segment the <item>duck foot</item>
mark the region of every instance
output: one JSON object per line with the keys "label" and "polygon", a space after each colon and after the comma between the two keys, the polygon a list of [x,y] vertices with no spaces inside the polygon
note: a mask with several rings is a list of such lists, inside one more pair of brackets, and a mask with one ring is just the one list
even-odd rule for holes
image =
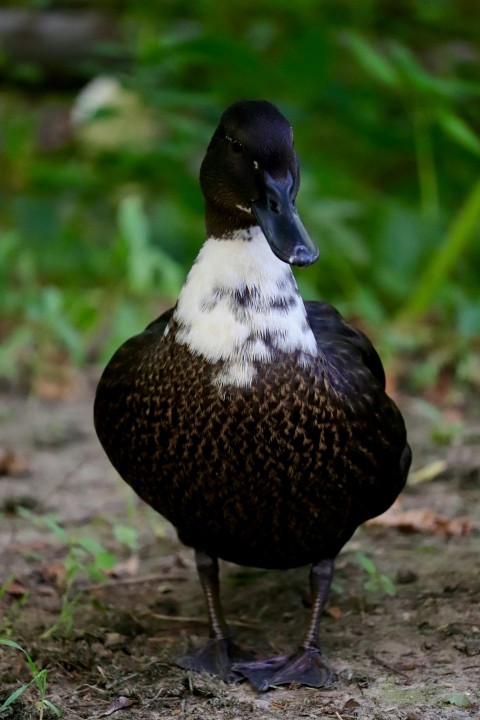
{"label": "duck foot", "polygon": [[252,652],[243,650],[230,639],[223,639],[221,640],[209,640],[207,644],[194,652],[174,658],[175,664],[184,669],[200,672],[205,672],[219,677],[226,682],[235,683],[244,679],[231,671],[233,663],[242,663],[252,661],[255,656]]}
{"label": "duck foot", "polygon": [[254,688],[262,692],[267,691],[270,687],[293,683],[314,687],[323,687],[331,684],[335,678],[335,674],[318,648],[299,648],[294,654],[287,656],[281,656],[262,661],[235,663],[232,668],[233,672],[242,676],[250,682]]}

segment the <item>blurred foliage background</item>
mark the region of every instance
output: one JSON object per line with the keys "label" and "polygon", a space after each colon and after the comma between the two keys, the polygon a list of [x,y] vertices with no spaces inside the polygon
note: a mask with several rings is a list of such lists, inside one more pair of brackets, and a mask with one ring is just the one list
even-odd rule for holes
{"label": "blurred foliage background", "polygon": [[225,105],[240,98],[266,98],[277,104],[293,124],[303,176],[298,205],[305,224],[321,248],[321,258],[313,268],[296,273],[304,295],[329,300],[368,330],[387,358],[401,356],[422,361],[407,364],[410,385],[434,384],[444,374],[480,387],[480,6],[476,0],[296,0],[229,1],[91,2],[4,2],[0,17],[0,377],[29,386],[39,375],[55,374],[62,365],[105,360],[118,345],[173,302],[204,237],[203,208],[197,177],[203,153]]}

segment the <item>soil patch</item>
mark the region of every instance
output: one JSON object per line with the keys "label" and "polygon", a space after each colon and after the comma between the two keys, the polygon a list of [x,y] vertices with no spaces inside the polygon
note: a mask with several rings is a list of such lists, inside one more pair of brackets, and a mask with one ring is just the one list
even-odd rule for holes
{"label": "soil patch", "polygon": [[[191,551],[178,544],[173,529],[142,503],[117,478],[96,440],[91,421],[94,378],[84,377],[79,392],[66,401],[49,401],[5,395],[0,400],[0,533],[1,635],[21,644],[39,668],[47,668],[46,697],[71,720],[112,717],[124,720],[176,718],[233,720],[306,718],[427,720],[478,718],[480,698],[480,423],[477,407],[456,415],[454,428],[451,408],[432,409],[419,401],[404,396],[397,400],[405,413],[414,454],[413,481],[402,495],[400,527],[383,524],[361,528],[338,558],[334,589],[322,626],[323,648],[339,676],[335,684],[324,690],[291,687],[258,694],[245,685],[229,686],[214,678],[180,671],[171,658],[200,643],[208,631]],[[281,573],[222,565],[222,597],[238,642],[264,654],[291,651],[301,637],[308,618],[307,568]],[[22,652],[0,644],[0,702],[33,677]],[[20,720],[40,717],[38,689],[34,683],[2,715]],[[362,568],[359,553],[365,553],[374,565],[371,573]],[[386,594],[392,580],[396,595]],[[43,718],[55,717],[46,707]],[[429,525],[425,517],[441,519]],[[442,434],[443,445],[432,442]]]}

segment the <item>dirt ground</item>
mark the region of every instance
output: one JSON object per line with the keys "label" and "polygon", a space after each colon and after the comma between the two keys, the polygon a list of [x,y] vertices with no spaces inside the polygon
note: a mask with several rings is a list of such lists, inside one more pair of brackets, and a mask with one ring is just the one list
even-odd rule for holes
{"label": "dirt ground", "polygon": [[[90,418],[96,372],[77,380],[77,390],[61,401],[0,395],[0,450],[8,450],[0,482],[0,635],[19,643],[31,655],[38,668],[47,668],[46,698],[62,709],[64,719],[114,717],[120,720],[174,718],[233,720],[329,719],[460,720],[480,717],[480,409],[476,400],[460,393],[436,409],[424,401],[403,395],[397,399],[406,416],[414,457],[412,481],[403,496],[397,521],[361,528],[338,558],[334,589],[322,625],[323,649],[338,674],[335,684],[324,690],[288,687],[258,694],[246,684],[230,686],[214,678],[181,671],[172,663],[172,657],[201,642],[207,633],[202,596],[196,577],[191,551],[180,546],[171,527],[142,504],[116,476],[96,440]],[[222,569],[223,601],[238,642],[265,655],[293,649],[301,638],[308,616],[307,569],[283,572],[252,570],[225,564]],[[0,644],[0,704],[32,676],[22,652]],[[88,555],[75,555],[85,538],[94,538],[115,555],[115,564],[104,581],[87,576]],[[1,716],[21,720],[42,717],[34,683]],[[70,597],[80,589],[75,608],[63,608],[67,623],[51,629],[60,616],[66,583],[65,563],[77,557]],[[379,587],[381,574],[395,582],[396,594],[391,597]],[[359,562],[359,551],[367,554],[375,566],[371,578]],[[23,506],[32,513],[27,518],[18,513]],[[55,517],[65,534],[48,521]],[[399,513],[404,512],[403,527],[397,527]],[[88,545],[99,561],[98,548]],[[46,708],[43,718],[55,716]]]}

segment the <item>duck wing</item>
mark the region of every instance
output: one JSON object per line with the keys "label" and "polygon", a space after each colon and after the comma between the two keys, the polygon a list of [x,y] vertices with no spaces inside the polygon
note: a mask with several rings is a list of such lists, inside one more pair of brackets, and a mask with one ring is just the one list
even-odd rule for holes
{"label": "duck wing", "polygon": [[348,344],[352,350],[357,352],[363,365],[365,365],[384,390],[386,381],[384,369],[380,357],[368,337],[361,331],[348,324],[342,316],[334,307],[327,303],[316,301],[305,301],[305,306],[309,323],[319,346],[324,346],[331,343],[338,344]]}
{"label": "duck wing", "polygon": [[[385,392],[385,373],[380,357],[369,339],[364,333],[348,324],[339,312],[333,307],[327,303],[316,301],[306,301],[305,305],[307,317],[319,347],[323,349],[329,354],[329,346],[338,360],[343,359],[344,367],[350,369],[356,366],[361,373],[362,365],[374,377],[381,389]],[[401,413],[393,402],[383,393],[384,401],[393,411],[393,415],[388,415],[390,426],[397,428],[401,451],[399,465],[401,479],[397,488],[397,494],[401,490],[406,481],[412,457],[411,448],[406,440],[405,427]],[[376,512],[367,516],[375,516]],[[356,356],[356,360],[351,356]]]}
{"label": "duck wing", "polygon": [[175,308],[173,307],[163,313],[157,318],[153,321],[148,324],[144,332],[151,330],[155,332],[155,334],[162,335],[168,323],[172,317]]}

